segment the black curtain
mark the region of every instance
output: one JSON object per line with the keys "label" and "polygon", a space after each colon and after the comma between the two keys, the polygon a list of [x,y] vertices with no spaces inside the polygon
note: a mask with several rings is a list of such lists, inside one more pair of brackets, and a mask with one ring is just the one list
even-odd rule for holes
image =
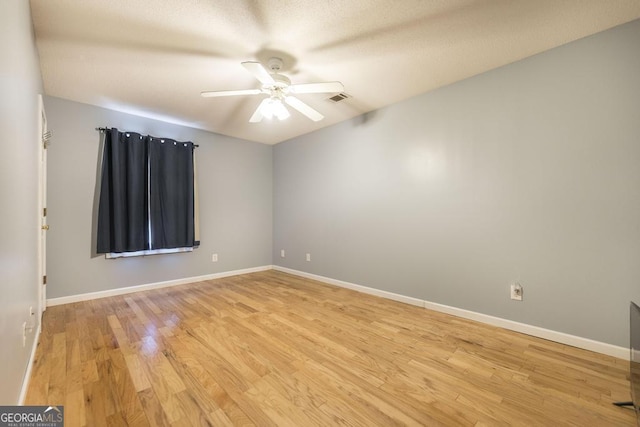
{"label": "black curtain", "polygon": [[149,138],[149,184],[151,239],[151,249],[158,249],[188,247],[194,247],[194,193],[193,142],[179,142],[169,139]]}
{"label": "black curtain", "polygon": [[148,183],[148,148],[147,139],[138,133],[123,133],[114,128],[105,130],[105,136],[102,167],[102,176],[98,218],[97,253],[114,253],[145,250],[149,248],[148,205],[147,189]]}
{"label": "black curtain", "polygon": [[103,155],[101,188],[98,217],[97,253],[115,253],[174,248],[195,247],[194,234],[194,194],[193,143],[145,136],[131,132],[119,132],[116,128],[106,129]]}

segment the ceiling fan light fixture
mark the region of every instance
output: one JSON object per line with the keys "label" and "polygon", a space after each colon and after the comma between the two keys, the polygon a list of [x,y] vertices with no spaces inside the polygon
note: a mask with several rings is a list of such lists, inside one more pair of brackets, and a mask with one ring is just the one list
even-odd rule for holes
{"label": "ceiling fan light fixture", "polygon": [[280,99],[276,98],[270,98],[266,103],[262,104],[261,113],[265,118],[270,119],[274,116],[280,120],[284,120],[291,116],[289,112]]}
{"label": "ceiling fan light fixture", "polygon": [[280,120],[284,120],[290,117],[290,113],[284,103],[312,121],[319,121],[325,118],[322,114],[301,100],[291,95],[300,94],[329,93],[339,93],[344,91],[344,86],[339,81],[296,84],[292,84],[289,78],[279,73],[282,69],[283,62],[281,58],[271,57],[268,63],[269,67],[268,71],[260,62],[252,61],[241,62],[242,64],[262,85],[261,89],[230,90],[224,91],[201,91],[201,97],[220,97],[240,95],[253,95],[264,94],[268,95],[260,103],[249,120],[250,123],[259,123],[265,118],[270,119],[274,116]]}

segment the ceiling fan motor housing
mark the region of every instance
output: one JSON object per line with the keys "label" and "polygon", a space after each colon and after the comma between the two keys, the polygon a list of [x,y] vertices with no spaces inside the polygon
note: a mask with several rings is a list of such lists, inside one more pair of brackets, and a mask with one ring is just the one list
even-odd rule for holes
{"label": "ceiling fan motor housing", "polygon": [[275,57],[271,57],[268,61],[267,65],[268,65],[269,70],[274,73],[277,73],[282,69],[283,65],[283,61],[281,58]]}
{"label": "ceiling fan motor housing", "polygon": [[267,85],[264,86],[269,87],[274,87],[272,86],[284,88],[288,87],[291,83],[290,79],[287,77],[281,74],[273,74],[271,75],[274,81],[274,83]]}

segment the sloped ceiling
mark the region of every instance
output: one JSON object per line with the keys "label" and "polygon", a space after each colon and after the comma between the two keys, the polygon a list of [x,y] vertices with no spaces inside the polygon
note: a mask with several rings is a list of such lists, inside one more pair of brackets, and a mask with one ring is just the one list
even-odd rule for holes
{"label": "sloped ceiling", "polygon": [[[277,143],[353,117],[607,29],[640,18],[640,0],[254,0],[30,0],[46,94],[268,144]],[[327,100],[330,94],[305,94],[298,97],[322,113],[326,119],[315,123],[294,111],[289,119],[252,124],[247,122],[264,95],[202,99],[200,91],[260,88],[260,84],[239,64],[246,60],[266,61],[272,55],[285,59],[285,73],[295,83],[341,80],[350,98],[335,104]]]}

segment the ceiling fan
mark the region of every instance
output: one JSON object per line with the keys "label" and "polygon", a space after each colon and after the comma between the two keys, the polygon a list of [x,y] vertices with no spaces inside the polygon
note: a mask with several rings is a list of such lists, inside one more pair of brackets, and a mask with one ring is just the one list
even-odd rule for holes
{"label": "ceiling fan", "polygon": [[201,91],[201,97],[218,97],[248,95],[268,95],[262,101],[251,117],[249,122],[254,123],[260,122],[264,118],[276,117],[280,120],[285,119],[291,115],[284,104],[288,105],[313,121],[318,121],[324,118],[322,114],[299,99],[291,95],[297,94],[318,93],[336,93],[344,91],[344,86],[339,81],[301,84],[292,84],[289,78],[279,73],[283,65],[282,58],[272,57],[268,61],[269,72],[260,62],[250,61],[240,63],[263,85],[260,89],[233,90],[219,91]]}

